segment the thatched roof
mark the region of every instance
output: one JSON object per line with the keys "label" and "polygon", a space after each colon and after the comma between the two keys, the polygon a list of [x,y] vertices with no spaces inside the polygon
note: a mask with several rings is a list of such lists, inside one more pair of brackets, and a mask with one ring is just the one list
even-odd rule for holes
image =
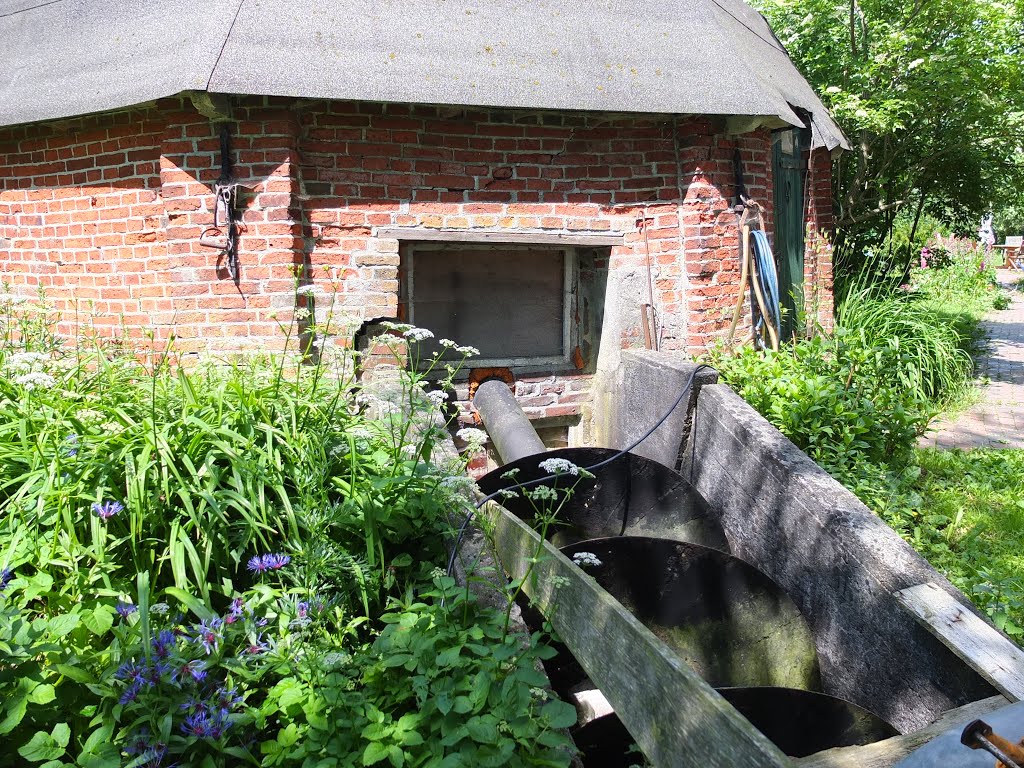
{"label": "thatched roof", "polygon": [[0,125],[27,123],[122,108],[187,91],[495,107],[665,114],[708,114],[762,117],[770,124],[801,124],[799,109],[811,114],[816,146],[846,146],[840,131],[761,17],[739,0],[667,0],[641,3],[634,0],[377,0],[373,3],[313,0],[0,0]]}

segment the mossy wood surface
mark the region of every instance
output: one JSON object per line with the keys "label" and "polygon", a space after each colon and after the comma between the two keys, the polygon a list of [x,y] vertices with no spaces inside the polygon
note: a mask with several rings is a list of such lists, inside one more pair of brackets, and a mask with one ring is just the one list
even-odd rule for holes
{"label": "mossy wood surface", "polygon": [[532,560],[537,560],[524,589],[607,698],[648,759],[656,766],[715,768],[774,768],[791,767],[793,763],[686,665],[684,661],[593,580],[522,521],[496,505],[489,505],[488,513],[495,525],[496,550],[503,566],[513,579],[523,578]]}

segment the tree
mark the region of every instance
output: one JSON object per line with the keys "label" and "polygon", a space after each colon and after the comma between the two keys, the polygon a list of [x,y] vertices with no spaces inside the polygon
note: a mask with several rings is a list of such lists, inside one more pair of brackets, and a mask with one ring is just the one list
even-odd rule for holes
{"label": "tree", "polygon": [[[996,202],[993,195],[1024,181],[1024,168],[1021,164],[1024,120],[1023,0],[754,0],[798,65],[847,133],[854,150],[839,158],[834,175],[837,210],[836,261],[839,269],[857,270],[868,254],[880,255],[899,215],[909,219],[911,243],[923,213],[933,213],[964,233],[976,230],[980,215]],[[889,267],[903,268],[908,254],[890,254]]]}

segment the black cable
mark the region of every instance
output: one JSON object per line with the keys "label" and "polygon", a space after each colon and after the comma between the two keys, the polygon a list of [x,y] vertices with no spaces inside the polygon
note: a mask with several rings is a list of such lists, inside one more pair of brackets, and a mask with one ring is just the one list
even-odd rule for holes
{"label": "black cable", "polygon": [[[618,451],[610,457],[594,464],[580,469],[591,473],[619,459],[630,452],[655,432],[668,418],[692,389],[697,374],[703,369],[713,369],[709,364],[698,364],[691,373],[677,398],[667,411],[649,430],[627,447]],[[447,564],[446,574],[450,576],[457,556],[469,525],[476,513],[486,503],[502,495],[512,488],[504,488],[482,498],[468,514],[460,526],[459,531]],[[534,480],[515,484],[515,489],[523,489],[535,486],[557,478],[558,474],[551,474]]]}

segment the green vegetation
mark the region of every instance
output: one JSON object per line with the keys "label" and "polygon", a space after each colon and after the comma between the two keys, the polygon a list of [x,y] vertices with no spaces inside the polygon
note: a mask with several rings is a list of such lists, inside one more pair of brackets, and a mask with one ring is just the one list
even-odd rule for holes
{"label": "green vegetation", "polygon": [[857,274],[868,261],[873,272],[903,275],[905,267],[916,259],[921,236],[928,237],[945,221],[960,235],[975,235],[983,213],[992,206],[1001,234],[1019,234],[1022,223],[1018,191],[1024,178],[1024,146],[1021,141],[1024,113],[1024,59],[1020,32],[1024,21],[1024,3],[1020,0],[933,0],[929,2],[895,3],[884,0],[756,0],[754,5],[765,14],[787,51],[842,126],[854,150],[839,158],[835,177],[838,220],[836,247],[837,275]]}
{"label": "green vegetation", "polygon": [[890,509],[886,519],[931,562],[993,618],[997,625],[1018,641],[1024,640],[1024,451],[978,449],[969,451],[922,449],[916,452],[916,463],[920,471],[910,484],[908,497],[900,507]]}
{"label": "green vegetation", "polygon": [[[517,584],[505,591],[505,609],[485,607],[444,571],[450,522],[469,510],[463,462],[435,463],[435,448],[448,438],[437,410],[454,370],[435,358],[404,373],[393,390],[361,391],[353,382],[351,355],[321,348],[316,353],[177,366],[171,352],[146,363],[110,344],[81,342],[68,352],[49,331],[56,319],[43,305],[0,300],[0,744],[4,766],[310,766],[566,766],[572,754],[561,730],[575,722],[575,709],[549,695],[535,665],[552,652],[539,638],[510,635],[508,621]],[[428,331],[396,325],[386,342],[415,351]],[[463,360],[474,350],[456,347]]]}
{"label": "green vegetation", "polygon": [[748,347],[736,351],[719,349],[710,358],[725,380],[770,421],[866,503],[1012,635],[1024,637],[1024,562],[1018,554],[1024,541],[1023,458],[1014,451],[941,452],[916,449],[917,440],[937,413],[962,402],[970,389],[971,364],[967,352],[973,344],[981,315],[1009,300],[995,285],[994,272],[981,250],[965,243],[945,241],[945,247],[932,247],[924,255],[927,267],[913,269],[910,286],[886,292],[876,287],[850,290],[838,310],[836,331],[797,342],[776,352],[760,352]]}

